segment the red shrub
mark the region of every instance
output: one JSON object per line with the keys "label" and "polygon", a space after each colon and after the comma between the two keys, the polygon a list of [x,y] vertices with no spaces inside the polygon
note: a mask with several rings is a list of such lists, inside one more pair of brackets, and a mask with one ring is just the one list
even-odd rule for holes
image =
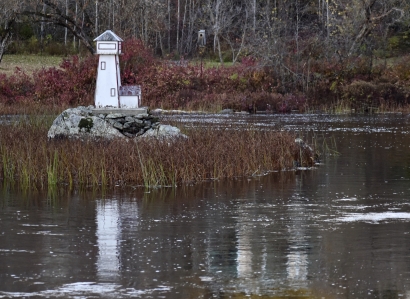
{"label": "red shrub", "polygon": [[123,42],[123,48],[122,52],[124,53],[120,58],[120,63],[122,84],[125,85],[140,84],[141,79],[146,77],[150,77],[152,72],[155,68],[158,63],[153,56],[152,51],[144,46],[141,40],[130,39]]}
{"label": "red shrub", "polygon": [[20,102],[31,96],[33,92],[33,85],[32,81],[28,75],[20,69],[16,68],[14,75],[8,77],[4,74],[0,74],[0,102],[8,104],[12,104]]}
{"label": "red shrub", "polygon": [[241,64],[247,67],[253,67],[257,65],[257,61],[255,57],[251,56],[245,56],[247,57],[242,57],[241,62]]}
{"label": "red shrub", "polygon": [[95,82],[97,66],[97,61],[95,56],[90,56],[80,62],[78,56],[74,56],[69,59],[65,59],[60,66],[61,69],[52,68],[39,70],[33,74],[35,95],[35,100],[45,103],[52,103],[66,105],[85,105],[92,104],[92,100],[95,88]]}

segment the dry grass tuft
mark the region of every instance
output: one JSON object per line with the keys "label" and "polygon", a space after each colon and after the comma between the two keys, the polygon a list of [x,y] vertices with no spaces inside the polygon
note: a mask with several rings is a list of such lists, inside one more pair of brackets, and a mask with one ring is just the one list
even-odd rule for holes
{"label": "dry grass tuft", "polygon": [[[64,105],[58,104],[59,105],[43,104],[38,102],[32,101],[22,101],[17,104],[11,104],[11,105],[0,102],[0,116],[11,115],[20,115],[18,116],[27,115],[35,115],[37,120],[47,116],[54,120],[56,116],[64,110],[70,108],[68,105]],[[34,118],[31,120],[34,121]]]}

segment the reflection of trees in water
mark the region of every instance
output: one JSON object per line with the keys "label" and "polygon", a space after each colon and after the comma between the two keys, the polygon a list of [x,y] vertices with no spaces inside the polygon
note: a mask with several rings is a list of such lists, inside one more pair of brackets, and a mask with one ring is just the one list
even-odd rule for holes
{"label": "reflection of trees in water", "polygon": [[290,285],[301,287],[307,287],[309,282],[308,281],[309,270],[312,271],[312,268],[310,267],[311,259],[309,255],[309,249],[312,245],[310,240],[314,239],[317,234],[317,230],[311,228],[312,221],[311,217],[312,213],[309,206],[309,196],[305,195],[307,186],[314,188],[317,186],[317,182],[311,182],[317,179],[311,172],[301,172],[297,177],[293,194],[289,198],[286,204],[287,209],[284,213],[288,218],[287,228],[288,234],[287,272],[287,278]]}
{"label": "reflection of trees in water", "polygon": [[[299,191],[297,185],[298,177],[293,174],[292,179],[283,185],[279,184],[273,185],[260,185],[260,190],[255,192],[254,196],[249,196],[242,201],[238,201],[237,214],[237,233],[238,257],[237,262],[238,278],[246,278],[246,286],[256,292],[270,280],[271,288],[282,282],[287,281],[286,285],[292,287],[307,287],[308,266],[307,243],[305,227],[309,224],[304,201],[298,195]],[[282,185],[282,189],[277,187]],[[281,211],[276,213],[273,211]],[[269,288],[269,284],[265,287]]]}
{"label": "reflection of trees in water", "polygon": [[[97,231],[100,254],[97,261],[100,276],[109,275],[113,278],[119,270],[123,278],[130,279],[132,287],[139,288],[147,287],[153,280],[179,283],[186,270],[199,276],[206,274],[227,279],[250,278],[257,272],[259,278],[266,276],[271,267],[277,268],[276,273],[282,273],[287,266],[283,256],[275,257],[276,261],[273,265],[269,265],[271,254],[277,248],[285,248],[286,238],[282,237],[280,241],[270,245],[266,240],[270,238],[269,227],[262,226],[269,223],[271,211],[263,211],[263,205],[268,206],[286,198],[294,185],[295,177],[293,173],[277,173],[269,176],[244,180],[202,183],[194,187],[153,190],[143,194],[135,192],[144,199],[130,202],[123,201],[117,206],[108,200],[104,205],[102,200],[97,205]],[[255,217],[262,217],[264,221],[261,227],[259,222],[254,222]],[[249,204],[253,204],[254,210],[249,212]],[[171,277],[169,273],[182,273]],[[112,252],[106,251],[107,247],[111,248]],[[258,202],[263,203],[260,209]],[[259,279],[255,284],[260,283]]]}
{"label": "reflection of trees in water", "polygon": [[[356,245],[352,244],[355,235],[352,230],[326,232],[326,225],[311,218],[316,213],[328,216],[330,212],[325,193],[329,193],[328,184],[320,184],[319,181],[333,179],[310,172],[279,174],[254,179],[223,182],[211,182],[188,188],[154,190],[134,196],[144,199],[131,202],[121,202],[119,215],[120,231],[117,235],[120,241],[119,267],[122,278],[137,290],[153,286],[153,281],[180,287],[183,280],[185,285],[202,285],[214,295],[227,284],[235,290],[245,290],[249,292],[258,293],[278,287],[308,288],[312,282],[312,275],[318,280],[341,282],[342,287],[347,285],[338,275],[349,273],[368,285],[353,286],[354,280],[349,280],[349,287],[356,293],[367,290],[374,281],[381,280],[383,275],[376,270],[371,282],[367,279],[369,269],[366,263],[375,261],[370,259],[367,252],[355,252],[358,257],[363,256],[356,266],[365,265],[366,270],[350,268],[342,263],[353,260],[347,255]],[[381,226],[375,226],[376,233],[362,232],[356,238],[370,241],[373,235],[384,235],[385,232],[376,232]],[[408,266],[393,265],[394,269],[402,271]],[[210,276],[212,281],[200,281],[203,276]],[[139,207],[133,212],[129,211],[132,206]],[[379,291],[385,295],[387,286]],[[374,257],[382,259],[382,252]],[[378,269],[385,269],[389,265],[383,265]],[[321,198],[317,203],[314,194]],[[371,245],[362,244],[365,249]],[[392,262],[389,256],[386,261]]]}

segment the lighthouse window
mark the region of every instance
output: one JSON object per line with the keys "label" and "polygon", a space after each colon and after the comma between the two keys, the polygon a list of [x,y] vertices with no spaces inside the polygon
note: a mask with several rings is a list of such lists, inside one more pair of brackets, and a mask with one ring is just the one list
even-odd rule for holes
{"label": "lighthouse window", "polygon": [[116,43],[100,43],[102,42],[98,43],[98,50],[116,50]]}
{"label": "lighthouse window", "polygon": [[111,88],[111,96],[114,97],[115,97],[115,88]]}
{"label": "lighthouse window", "polygon": [[101,64],[101,70],[105,70],[106,68],[106,62],[102,61]]}

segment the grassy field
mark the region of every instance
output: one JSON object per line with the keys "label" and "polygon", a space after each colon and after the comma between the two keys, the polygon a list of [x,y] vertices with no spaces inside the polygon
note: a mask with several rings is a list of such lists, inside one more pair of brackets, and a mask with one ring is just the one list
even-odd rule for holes
{"label": "grassy field", "polygon": [[[62,61],[63,57],[61,56],[37,55],[9,55],[5,54],[0,65],[0,73],[4,73],[10,75],[14,73],[16,68],[17,67],[21,69],[28,74],[30,74],[34,71],[43,68],[58,67]],[[203,60],[203,68],[210,68],[215,67],[222,66],[222,64],[218,62]],[[191,63],[199,64],[202,62],[199,60],[191,60]],[[232,63],[224,63],[223,66],[232,66]]]}
{"label": "grassy field", "polygon": [[59,67],[63,57],[59,56],[35,55],[4,55],[2,62],[0,64],[0,73],[4,73],[8,75],[12,75],[17,67],[21,69],[25,72],[29,74],[36,70],[43,68],[55,67]]}

